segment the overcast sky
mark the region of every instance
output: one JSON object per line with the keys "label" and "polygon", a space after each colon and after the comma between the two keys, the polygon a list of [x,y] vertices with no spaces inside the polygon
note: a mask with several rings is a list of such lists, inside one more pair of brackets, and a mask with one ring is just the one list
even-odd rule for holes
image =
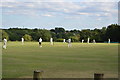
{"label": "overcast sky", "polygon": [[51,29],[57,27],[62,27],[66,29],[88,29],[101,28],[105,26],[107,26],[111,24],[115,24],[118,23],[118,0],[58,0],[53,0],[49,1],[45,0],[3,0],[1,5],[0,6],[2,10],[0,17],[2,17],[0,25],[3,25],[0,27],[5,28],[16,27],[23,28],[24,25],[24,28],[39,28],[43,29],[43,28],[47,29]]}

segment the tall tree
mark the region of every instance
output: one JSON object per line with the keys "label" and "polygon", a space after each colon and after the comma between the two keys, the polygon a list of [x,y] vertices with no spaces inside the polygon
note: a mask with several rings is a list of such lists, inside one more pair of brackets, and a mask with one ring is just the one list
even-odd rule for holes
{"label": "tall tree", "polygon": [[5,37],[8,41],[9,40],[9,36],[8,33],[3,30],[1,30],[2,32],[2,41]]}
{"label": "tall tree", "polygon": [[109,37],[111,40],[111,41],[118,42],[120,42],[120,26],[116,24],[112,24],[108,26],[106,32],[106,41]]}

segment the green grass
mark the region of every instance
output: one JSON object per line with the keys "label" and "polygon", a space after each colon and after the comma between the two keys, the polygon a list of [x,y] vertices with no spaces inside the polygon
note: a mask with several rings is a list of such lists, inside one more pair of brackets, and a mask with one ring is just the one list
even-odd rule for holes
{"label": "green grass", "polygon": [[41,49],[38,45],[38,42],[25,42],[24,46],[23,44],[22,46],[21,42],[8,42],[8,46],[6,50],[3,49],[2,58],[3,56],[3,78],[32,78],[33,76],[33,71],[36,70],[42,70],[44,71],[43,76],[45,78],[92,78],[94,73],[104,73],[104,77],[109,78],[114,78],[118,77],[118,44],[97,43],[97,44],[76,43],[72,43],[72,47],[70,48],[67,47],[67,43],[55,43],[52,47],[49,42],[48,44],[47,42],[42,43],[43,47]]}

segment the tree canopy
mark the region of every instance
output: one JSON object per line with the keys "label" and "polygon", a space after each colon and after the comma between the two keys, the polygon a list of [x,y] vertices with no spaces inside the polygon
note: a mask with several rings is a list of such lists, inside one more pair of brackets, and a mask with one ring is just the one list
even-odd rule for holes
{"label": "tree canopy", "polygon": [[[26,38],[29,34],[29,37],[30,39],[28,40],[37,41],[38,41],[40,37],[44,40],[42,41],[49,41],[51,37],[55,40],[53,41],[62,41],[63,39],[67,39],[71,38],[73,42],[78,42],[82,40],[83,38],[86,42],[88,37],[89,37],[91,42],[95,39],[97,42],[101,42],[108,41],[109,37],[110,38],[112,42],[119,42],[120,40],[120,25],[116,24],[112,24],[106,27],[102,27],[102,29],[98,29],[96,28],[92,30],[88,29],[79,30],[73,29],[75,30],[65,30],[65,29],[61,27],[57,27],[54,29],[49,30],[45,29],[36,29],[38,28],[33,29],[29,29],[25,28],[21,29],[22,28],[17,28],[3,29],[2,36],[5,37],[11,41],[20,41],[23,36]],[[31,39],[30,37],[31,35]]]}

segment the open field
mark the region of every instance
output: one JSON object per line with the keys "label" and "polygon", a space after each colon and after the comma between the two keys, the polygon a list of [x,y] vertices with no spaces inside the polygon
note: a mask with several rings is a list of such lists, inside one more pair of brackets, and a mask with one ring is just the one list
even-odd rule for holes
{"label": "open field", "polygon": [[22,46],[21,42],[8,42],[8,46],[6,50],[3,49],[2,58],[3,56],[3,78],[29,78],[33,77],[33,71],[36,70],[42,70],[44,71],[43,76],[45,78],[93,78],[93,74],[96,72],[105,74],[104,77],[110,78],[114,78],[118,77],[118,44],[114,44],[100,43],[95,44],[89,43],[91,44],[81,43],[73,43],[71,48],[69,48],[67,47],[67,43],[56,43],[52,46],[51,47],[50,43],[44,42],[42,48],[39,47],[37,42],[25,42],[24,46],[23,44]]}

